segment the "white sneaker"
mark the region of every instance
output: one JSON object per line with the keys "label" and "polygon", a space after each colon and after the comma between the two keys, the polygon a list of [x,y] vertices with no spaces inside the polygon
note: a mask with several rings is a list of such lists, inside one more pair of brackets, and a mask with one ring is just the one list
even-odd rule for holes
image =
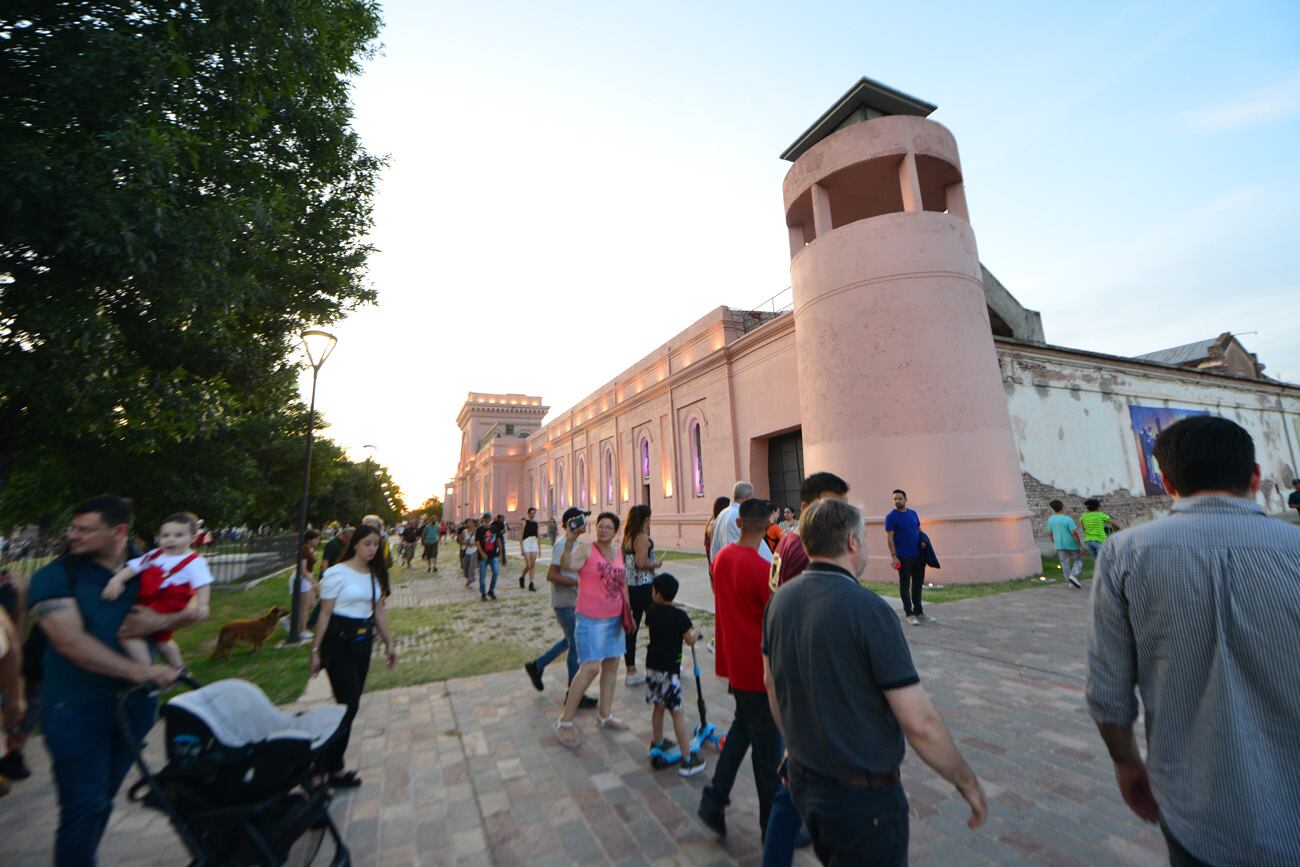
{"label": "white sneaker", "polygon": [[1067,580],[1073,587],[1081,589],[1082,585],[1075,576],[1067,575]]}
{"label": "white sneaker", "polygon": [[625,680],[625,685],[629,687],[633,687],[644,684],[646,679],[644,673],[628,674]]}
{"label": "white sneaker", "polygon": [[909,624],[915,626],[919,626],[921,623],[920,619],[915,615],[911,615],[906,618]]}
{"label": "white sneaker", "polygon": [[299,640],[304,641],[308,641],[314,638],[314,633],[310,631],[303,631],[298,636]]}
{"label": "white sneaker", "polygon": [[918,615],[918,619],[923,623],[929,623],[936,622],[935,618],[927,614],[922,614]]}

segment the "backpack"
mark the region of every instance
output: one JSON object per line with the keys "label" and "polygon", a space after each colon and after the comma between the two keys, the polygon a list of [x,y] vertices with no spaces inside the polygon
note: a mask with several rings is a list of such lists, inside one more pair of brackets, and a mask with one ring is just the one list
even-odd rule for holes
{"label": "backpack", "polygon": [[[23,645],[23,659],[22,674],[28,690],[37,689],[43,680],[43,657],[48,644],[48,639],[43,629],[38,624],[32,623]],[[68,583],[69,594],[75,602],[76,562],[72,556],[65,554],[58,559],[63,565]]]}

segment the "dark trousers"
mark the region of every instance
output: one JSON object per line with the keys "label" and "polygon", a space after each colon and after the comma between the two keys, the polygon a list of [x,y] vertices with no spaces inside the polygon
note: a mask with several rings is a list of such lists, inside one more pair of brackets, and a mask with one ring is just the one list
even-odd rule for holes
{"label": "dark trousers", "polygon": [[330,682],[336,703],[347,705],[346,713],[327,755],[326,766],[331,773],[341,772],[344,767],[346,750],[349,742],[352,725],[357,714],[371,659],[373,639],[357,640],[334,639],[330,637],[325,642],[323,665]]}
{"label": "dark trousers", "polygon": [[906,867],[909,833],[908,803],[901,784],[880,788],[845,786],[799,767],[792,759],[789,763],[789,780],[793,801],[812,838],[814,851],[821,863],[829,865],[870,865],[882,867]]}
{"label": "dark trousers", "polygon": [[1199,859],[1185,849],[1171,833],[1162,821],[1160,826],[1167,843],[1169,854],[1170,867],[1212,867],[1209,863]]}
{"label": "dark trousers", "polygon": [[[60,813],[55,843],[54,864],[58,867],[79,867],[96,864],[96,852],[111,814],[113,800],[132,764],[134,753],[119,732],[116,719],[116,696],[76,703],[56,702],[45,706],[42,720],[45,742],[51,757]],[[127,715],[131,730],[137,741],[143,738],[152,726],[156,716],[156,696],[136,693],[128,704]]]}
{"label": "dark trousers", "polygon": [[788,786],[780,785],[775,795],[767,826],[763,849],[763,867],[788,867],[792,865],[798,838],[803,824],[794,806]]}
{"label": "dark trousers", "polygon": [[628,587],[630,604],[634,622],[634,628],[626,637],[626,643],[625,664],[630,667],[636,667],[636,655],[637,639],[643,616],[653,603],[652,595],[653,587],[649,584]]}
{"label": "dark trousers", "polygon": [[774,797],[779,784],[777,773],[784,749],[782,739],[772,716],[766,693],[732,690],[736,705],[734,721],[727,733],[723,750],[717,761],[712,780],[703,790],[700,806],[700,812],[715,814],[723,812],[730,802],[729,795],[746,752],[752,749],[751,761],[759,802],[760,831],[765,835]]}
{"label": "dark trousers", "polygon": [[905,616],[919,616],[923,613],[922,602],[922,589],[924,581],[926,564],[923,557],[900,557],[899,582],[900,596],[904,606]]}

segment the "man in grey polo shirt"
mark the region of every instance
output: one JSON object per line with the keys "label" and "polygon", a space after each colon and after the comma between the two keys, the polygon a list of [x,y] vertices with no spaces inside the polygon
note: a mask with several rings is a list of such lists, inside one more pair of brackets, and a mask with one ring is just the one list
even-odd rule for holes
{"label": "man in grey polo shirt", "polygon": [[[524,669],[537,691],[544,690],[543,672],[547,665],[567,650],[567,675],[566,685],[571,682],[578,669],[577,651],[574,633],[575,627],[575,612],[578,590],[578,576],[575,571],[560,569],[561,558],[568,542],[567,536],[559,539],[553,549],[547,579],[551,586],[551,603],[557,620],[565,635],[542,655],[524,664]],[[590,513],[571,507],[562,516],[566,528],[571,520],[581,517],[585,520]],[[580,702],[579,708],[596,707],[596,699],[584,695]],[[580,533],[586,533],[585,523]]]}
{"label": "man in grey polo shirt", "polygon": [[[1093,591],[1093,622],[1088,644],[1087,705],[1112,758],[1120,792],[1130,809],[1143,820],[1162,824],[1172,865],[1247,864],[1257,867],[1300,864],[1300,529],[1268,516],[1253,500],[1261,481],[1251,436],[1235,423],[1212,415],[1182,419],[1160,433],[1153,449],[1166,489],[1175,499],[1170,516],[1109,537],[1097,558]],[[1145,713],[1147,760],[1139,752],[1133,726],[1139,709],[1135,686]]]}
{"label": "man in grey polo shirt", "polygon": [[956,748],[942,720],[919,681],[898,617],[887,603],[857,582],[867,564],[862,511],[837,499],[822,499],[806,509],[798,530],[810,562],[805,571],[774,593],[765,617],[763,644],[766,687],[773,714],[786,739],[789,784],[794,803],[813,839],[814,850],[823,864],[907,864],[908,804],[899,776],[905,737],[922,759],[956,788],[970,806],[969,828],[981,826],[988,811],[982,786]]}

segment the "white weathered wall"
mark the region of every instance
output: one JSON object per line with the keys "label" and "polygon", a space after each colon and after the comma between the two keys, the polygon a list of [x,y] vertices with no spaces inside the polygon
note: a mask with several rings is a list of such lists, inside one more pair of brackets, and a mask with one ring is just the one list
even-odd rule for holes
{"label": "white weathered wall", "polygon": [[1285,497],[1300,460],[1295,425],[1300,416],[1300,394],[1293,388],[1131,363],[1120,359],[1077,355],[1059,350],[998,343],[999,362],[1013,422],[1013,429],[1032,509],[1041,513],[1053,495],[1069,500],[1099,495],[1110,513],[1123,513],[1129,521],[1149,519],[1167,511],[1169,499],[1145,496],[1136,439],[1131,427],[1130,405],[1202,409],[1240,423],[1253,436],[1264,481],[1258,501],[1270,513],[1286,512]]}

